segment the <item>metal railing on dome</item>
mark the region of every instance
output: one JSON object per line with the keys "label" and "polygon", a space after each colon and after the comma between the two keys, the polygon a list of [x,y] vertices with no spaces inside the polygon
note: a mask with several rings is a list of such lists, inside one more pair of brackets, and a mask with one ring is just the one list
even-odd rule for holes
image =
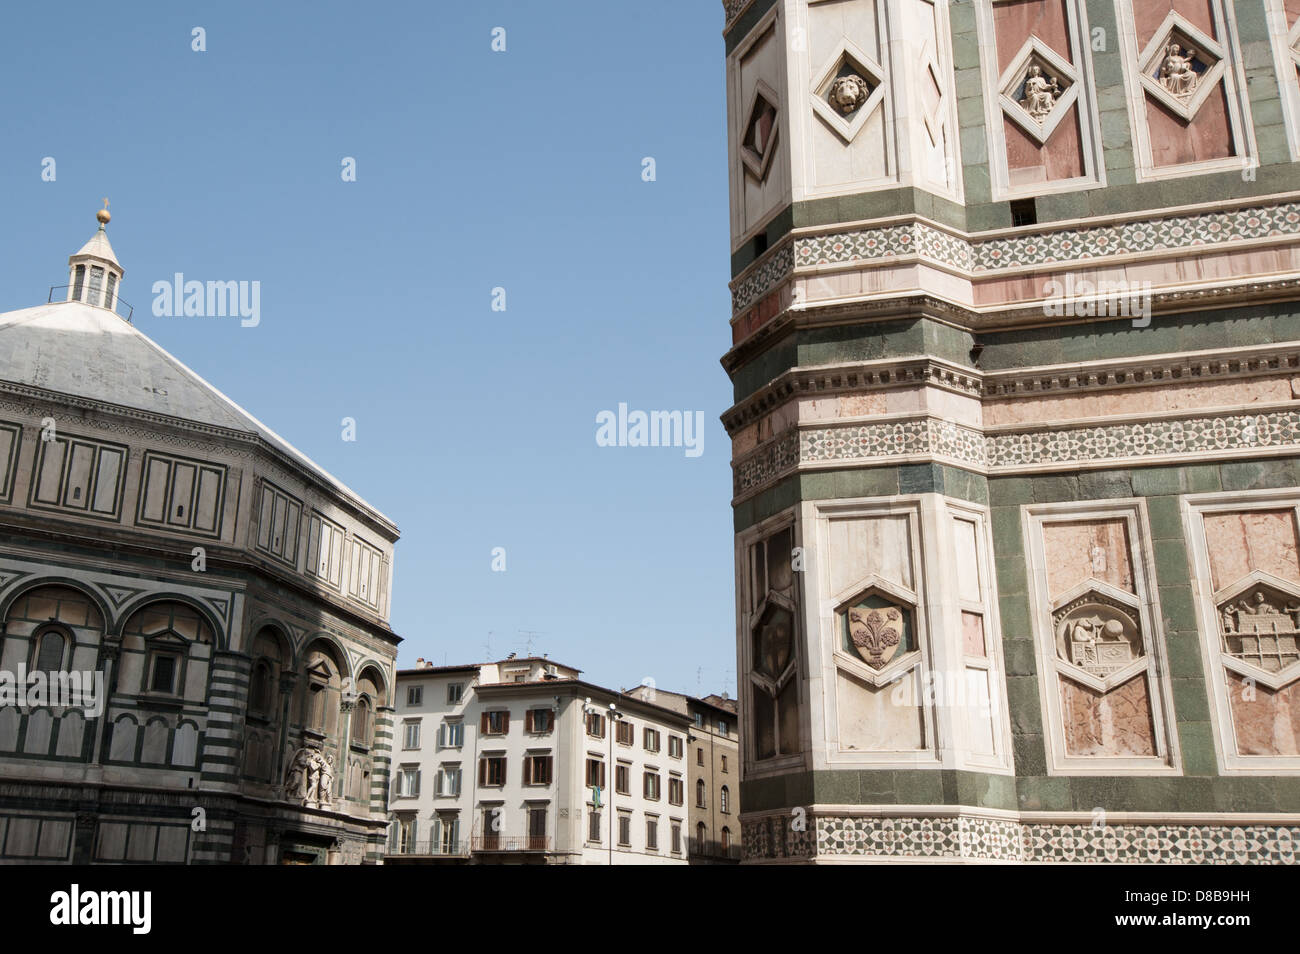
{"label": "metal railing on dome", "polygon": [[[47,303],[63,302],[68,299],[67,290],[72,286],[64,284],[50,287]],[[112,310],[120,317],[129,323],[132,323],[133,307],[118,297]],[[59,295],[56,299],[56,291]]]}

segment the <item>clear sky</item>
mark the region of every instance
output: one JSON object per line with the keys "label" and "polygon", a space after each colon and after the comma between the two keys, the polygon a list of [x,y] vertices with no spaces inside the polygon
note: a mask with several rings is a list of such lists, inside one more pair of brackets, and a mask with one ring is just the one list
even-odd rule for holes
{"label": "clear sky", "polygon": [[[580,668],[600,684],[734,693],[734,595],[728,439],[718,419],[731,394],[718,360],[729,346],[727,199],[722,9],[718,0],[502,2],[222,2],[25,3],[7,8],[0,49],[7,89],[0,101],[5,228],[0,239],[0,311],[43,303],[50,285],[66,283],[66,259],[93,233],[101,196],[111,198],[110,239],[126,271],[120,297],[134,305],[137,326],[393,519],[400,527],[391,615],[403,664],[477,661],[526,649],[524,630],[537,633],[533,649]],[[243,328],[238,318],[154,318],[152,284],[178,272],[188,279],[261,282],[261,324]],[[596,415],[623,403],[633,410],[703,411],[703,454],[690,458],[683,448],[597,447]],[[342,181],[343,157],[356,158],[356,182]],[[492,548],[505,547],[506,572],[492,571]],[[493,28],[505,28],[506,52],[491,50]],[[343,441],[342,418],[356,419],[356,442]],[[506,289],[506,311],[491,310],[495,287]],[[206,52],[192,50],[194,27],[205,29]],[[643,181],[643,157],[655,159],[655,182]],[[42,181],[43,158],[55,159],[55,181]]]}

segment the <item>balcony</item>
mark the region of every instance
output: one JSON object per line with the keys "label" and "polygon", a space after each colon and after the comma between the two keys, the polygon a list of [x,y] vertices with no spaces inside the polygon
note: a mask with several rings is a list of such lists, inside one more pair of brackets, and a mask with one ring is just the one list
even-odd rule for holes
{"label": "balcony", "polygon": [[471,848],[473,852],[543,852],[551,850],[551,840],[549,836],[506,836],[491,834],[487,835],[477,835],[472,838]]}
{"label": "balcony", "polygon": [[705,861],[739,861],[741,857],[741,845],[734,841],[726,847],[718,840],[692,838],[689,842],[689,858]]}
{"label": "balcony", "polygon": [[447,841],[434,836],[409,841],[405,844],[390,844],[386,855],[391,858],[409,858],[413,860],[419,858],[466,858],[469,854],[469,844],[464,841]]}

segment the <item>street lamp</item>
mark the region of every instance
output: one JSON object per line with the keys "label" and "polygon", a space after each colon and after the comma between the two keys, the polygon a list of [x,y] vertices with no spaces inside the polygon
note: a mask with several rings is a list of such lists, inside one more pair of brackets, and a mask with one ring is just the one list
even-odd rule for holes
{"label": "street lamp", "polygon": [[[611,774],[616,772],[613,755],[614,736],[613,725],[624,718],[614,702],[610,702],[608,707],[609,711],[609,722],[607,728],[607,748],[608,770]],[[615,787],[611,779],[608,812],[610,818],[609,832],[608,864],[612,866],[612,857],[615,835],[615,812],[613,802]],[[599,707],[592,704],[590,697],[586,697],[584,704],[584,714],[589,715],[601,712]]]}

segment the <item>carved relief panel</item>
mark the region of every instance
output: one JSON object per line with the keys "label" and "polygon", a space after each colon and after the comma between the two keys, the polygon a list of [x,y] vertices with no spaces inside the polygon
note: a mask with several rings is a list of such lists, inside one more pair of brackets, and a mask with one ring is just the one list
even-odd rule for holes
{"label": "carved relief panel", "polygon": [[1186,499],[1185,517],[1193,550],[1202,632],[1221,764],[1225,772],[1289,773],[1300,771],[1300,544],[1296,495],[1274,492],[1258,494],[1200,495]]}
{"label": "carved relief panel", "polygon": [[1119,12],[1139,174],[1146,179],[1244,166],[1252,151],[1248,118],[1248,104],[1240,92],[1239,62],[1228,21],[1228,7],[1220,0],[1119,0]]}
{"label": "carved relief panel", "polygon": [[767,220],[790,201],[790,170],[786,83],[786,34],[783,8],[778,4],[728,56],[727,66],[730,133],[733,248],[738,246],[767,224]]}
{"label": "carved relief panel", "polygon": [[801,552],[795,549],[793,524],[768,525],[757,536],[742,543],[738,553],[742,610],[740,617],[742,666],[748,677],[741,682],[747,723],[746,758],[752,764],[784,764],[802,758],[800,707],[800,667],[797,568],[802,566]]}
{"label": "carved relief panel", "polygon": [[1030,594],[1035,607],[1034,623],[1049,772],[1055,774],[1175,773],[1178,769],[1177,737],[1172,724],[1172,709],[1143,502],[1082,502],[1022,508],[1030,568]]}
{"label": "carved relief panel", "polygon": [[1086,11],[1078,0],[981,0],[979,7],[980,44],[990,142],[990,169],[995,198],[1086,187],[1104,182],[1092,78]]}

